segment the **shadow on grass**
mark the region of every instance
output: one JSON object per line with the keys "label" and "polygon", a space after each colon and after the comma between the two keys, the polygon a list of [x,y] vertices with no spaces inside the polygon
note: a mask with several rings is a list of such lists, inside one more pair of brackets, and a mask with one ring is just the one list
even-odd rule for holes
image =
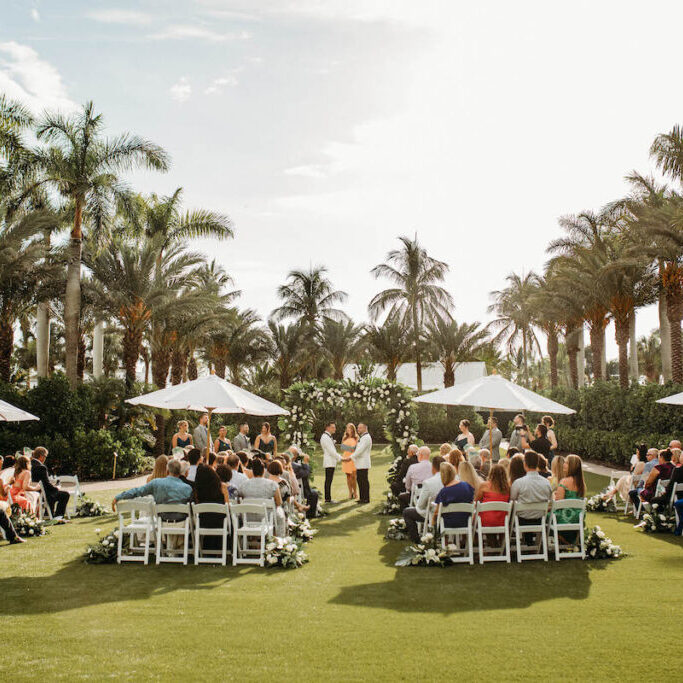
{"label": "shadow on grass", "polygon": [[660,533],[650,533],[646,532],[641,529],[633,528],[638,522],[633,516],[619,513],[600,513],[603,517],[617,522],[623,525],[632,527],[632,533],[637,534],[643,537],[670,544],[683,548],[683,536],[675,536],[672,532]]}

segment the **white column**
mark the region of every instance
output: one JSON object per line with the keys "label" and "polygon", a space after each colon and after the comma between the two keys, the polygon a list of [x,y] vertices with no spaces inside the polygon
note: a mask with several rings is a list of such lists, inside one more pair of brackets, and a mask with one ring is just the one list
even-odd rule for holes
{"label": "white column", "polygon": [[93,376],[96,378],[100,378],[103,373],[104,336],[104,324],[102,321],[98,321],[95,325],[93,333]]}
{"label": "white column", "polygon": [[629,375],[630,379],[638,381],[639,377],[638,355],[637,348],[636,317],[635,310],[629,324]]}
{"label": "white column", "polygon": [[669,322],[666,313],[666,298],[663,292],[659,294],[658,308],[660,331],[661,351],[662,371],[664,382],[670,381],[672,378],[671,339]]}
{"label": "white column", "polygon": [[37,366],[37,375],[39,378],[48,376],[49,372],[49,356],[50,334],[50,326],[49,305],[46,301],[38,304],[36,318],[36,344]]}
{"label": "white column", "polygon": [[602,379],[608,379],[607,362],[606,337],[606,330],[603,329],[602,334],[602,369],[603,375]]}

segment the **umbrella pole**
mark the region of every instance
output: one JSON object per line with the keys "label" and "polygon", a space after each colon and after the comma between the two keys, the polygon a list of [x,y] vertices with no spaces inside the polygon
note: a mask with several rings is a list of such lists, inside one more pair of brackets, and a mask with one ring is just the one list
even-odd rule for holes
{"label": "umbrella pole", "polygon": [[116,451],[114,453],[113,473],[112,479],[115,479],[116,473],[116,467],[118,455]]}
{"label": "umbrella pole", "polygon": [[212,451],[211,432],[211,420],[213,408],[209,408],[208,411],[207,436],[207,452],[206,465],[209,466],[209,455]]}

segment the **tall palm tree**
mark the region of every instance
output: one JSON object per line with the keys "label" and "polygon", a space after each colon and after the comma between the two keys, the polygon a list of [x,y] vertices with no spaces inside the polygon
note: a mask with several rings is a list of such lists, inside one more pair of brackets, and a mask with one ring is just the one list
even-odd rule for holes
{"label": "tall palm tree", "polygon": [[39,140],[51,146],[35,149],[33,156],[41,177],[26,189],[30,193],[39,185],[48,184],[56,189],[73,207],[73,219],[70,236],[64,309],[66,348],[66,375],[72,387],[77,383],[78,346],[81,291],[82,244],[84,219],[89,220],[94,228],[102,227],[111,208],[111,198],[123,195],[126,189],[118,182],[117,173],[125,172],[139,166],[164,171],[168,168],[168,158],[163,149],[153,143],[127,133],[111,139],[103,137],[104,122],[100,114],[96,114],[92,102],[87,102],[79,114],[67,117],[57,114],[47,114],[37,127],[36,134]]}
{"label": "tall palm tree", "polygon": [[320,346],[332,367],[334,380],[340,380],[344,379],[344,367],[355,361],[364,344],[361,335],[361,328],[350,321],[337,321],[328,319],[323,322],[320,332]]}
{"label": "tall palm tree", "polygon": [[372,275],[389,279],[395,286],[380,292],[373,297],[368,306],[369,312],[373,321],[386,311],[390,312],[389,317],[398,316],[409,330],[412,338],[417,374],[417,391],[422,392],[422,358],[421,343],[424,326],[439,315],[447,315],[454,304],[452,296],[439,284],[443,281],[449,269],[447,264],[430,256],[417,240],[403,236],[398,238],[402,247],[388,252],[386,262],[378,265],[371,271]]}
{"label": "tall palm tree", "polygon": [[289,325],[278,324],[272,319],[267,322],[270,336],[269,355],[273,362],[275,372],[279,380],[280,392],[284,392],[288,388],[303,369],[306,363],[305,354],[303,350],[303,327],[296,322]]}
{"label": "tall palm tree", "polygon": [[396,382],[397,372],[399,367],[410,360],[411,353],[414,349],[413,343],[405,325],[400,318],[388,317],[381,326],[368,325],[365,329],[365,340],[372,360],[385,366],[387,379],[392,382]]}
{"label": "tall palm tree", "polygon": [[662,368],[659,331],[655,329],[648,337],[642,336],[638,342],[638,354],[639,364],[643,369],[644,374],[649,382],[658,383],[662,372]]}
{"label": "tall palm tree", "polygon": [[486,331],[480,328],[479,322],[458,324],[452,317],[438,317],[427,325],[427,341],[429,350],[442,366],[444,374],[444,387],[452,387],[455,383],[455,372],[458,365],[462,363],[478,359],[479,352],[483,350],[486,340]]}
{"label": "tall palm tree", "polygon": [[529,383],[528,361],[531,348],[535,346],[540,351],[540,345],[536,336],[534,328],[536,313],[534,306],[534,300],[538,290],[538,276],[532,271],[526,274],[520,275],[513,273],[507,276],[508,285],[505,289],[491,292],[493,303],[488,307],[489,312],[495,313],[497,317],[487,325],[487,329],[495,332],[494,342],[505,341],[509,352],[513,352],[516,346],[521,343],[524,383],[527,388]]}

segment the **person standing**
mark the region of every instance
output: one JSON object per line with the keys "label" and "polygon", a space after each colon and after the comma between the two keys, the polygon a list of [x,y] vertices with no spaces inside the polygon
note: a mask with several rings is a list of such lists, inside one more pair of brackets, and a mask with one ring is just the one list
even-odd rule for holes
{"label": "person standing", "polygon": [[208,413],[203,413],[199,419],[199,423],[193,432],[193,444],[195,448],[199,449],[202,454],[208,446]]}
{"label": "person standing", "polygon": [[342,460],[341,456],[337,453],[333,436],[336,431],[336,426],[334,422],[329,422],[325,427],[325,429],[320,439],[320,443],[323,453],[323,466],[325,470],[325,502],[330,503],[334,503],[331,497],[331,489],[336,466],[338,462]]}
{"label": "person standing", "polygon": [[260,434],[256,438],[254,444],[255,449],[259,450],[268,455],[268,461],[272,460],[278,454],[277,445],[277,441],[275,437],[271,432],[271,428],[269,422],[263,422]]}
{"label": "person standing", "polygon": [[341,446],[341,450],[343,455],[342,464],[342,469],[346,476],[350,499],[355,499],[358,497],[357,492],[357,472],[355,464],[352,459],[352,455],[357,445],[359,437],[354,423],[347,423]]}
{"label": "person standing", "polygon": [[171,443],[172,448],[185,448],[189,445],[193,445],[192,436],[188,433],[189,425],[186,420],[180,420],[177,424],[178,431],[173,435]]}
{"label": "person standing", "polygon": [[350,455],[355,465],[359,492],[359,499],[356,504],[368,504],[370,500],[369,478],[368,477],[371,464],[371,458],[372,440],[365,423],[359,423],[358,428],[359,439],[355,451]]}
{"label": "person standing", "polygon": [[479,443],[479,449],[487,449],[490,453],[492,461],[495,463],[500,459],[500,446],[502,439],[502,432],[498,427],[498,423],[496,417],[490,417],[489,420],[490,430],[488,426]]}
{"label": "person standing", "polygon": [[239,425],[239,433],[233,438],[233,450],[236,452],[242,451],[249,452],[251,448],[251,443],[248,435],[249,433],[249,426],[246,422]]}
{"label": "person standing", "polygon": [[455,446],[464,453],[468,446],[474,446],[475,440],[474,436],[470,431],[470,421],[467,419],[462,419],[459,424],[460,435],[455,440]]}

